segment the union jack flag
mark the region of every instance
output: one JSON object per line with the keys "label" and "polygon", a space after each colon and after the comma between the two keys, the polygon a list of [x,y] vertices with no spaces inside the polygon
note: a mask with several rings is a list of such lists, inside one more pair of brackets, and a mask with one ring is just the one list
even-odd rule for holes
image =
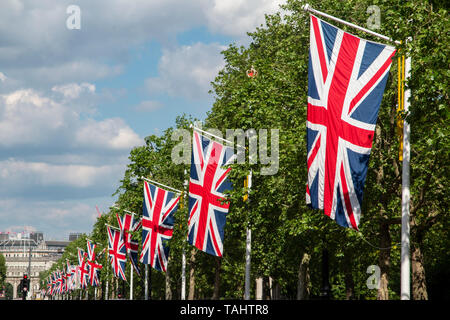
{"label": "union jack flag", "polygon": [[126,261],[126,249],[125,244],[123,240],[122,234],[118,228],[117,231],[114,227],[107,226],[108,242],[108,256],[115,276],[122,279],[126,281],[125,271]]}
{"label": "union jack flag", "polygon": [[65,271],[63,266],[62,276],[61,274],[62,280],[62,286],[61,291],[62,293],[66,293],[68,288],[67,285],[68,277],[67,270]]}
{"label": "union jack flag", "polygon": [[60,285],[58,272],[56,269],[53,275],[53,283],[52,281],[53,287],[53,294],[58,294],[59,292]]}
{"label": "union jack flag", "polygon": [[140,261],[145,264],[149,264],[155,269],[166,272],[169,253],[168,241],[172,238],[174,221],[174,214],[178,208],[179,203],[179,199],[174,192],[167,191],[154,185],[144,181],[144,196],[142,226],[142,249],[140,257]]}
{"label": "union jack flag", "polygon": [[46,295],[52,295],[52,278],[50,274],[47,280],[47,290]]}
{"label": "union jack flag", "polygon": [[325,214],[343,227],[351,227],[357,231],[360,219],[363,191],[378,113],[395,50],[393,47],[361,39],[337,28],[311,15],[310,20],[310,41],[308,83],[307,138],[307,159],[308,177],[306,189],[306,202],[313,208],[323,209]]}
{"label": "union jack flag", "polygon": [[96,249],[96,244],[91,241],[92,240],[87,239],[87,252],[88,258],[87,262],[88,266],[88,280],[90,285],[93,286],[99,286],[98,271],[102,269],[102,265],[97,263],[96,264],[95,258],[96,260],[95,247]]}
{"label": "union jack flag", "polygon": [[87,286],[87,278],[88,274],[87,265],[88,256],[87,252],[83,252],[83,250],[79,248],[78,249],[78,259],[79,263],[78,270],[79,275],[78,273],[80,283],[79,283],[81,288],[85,289]]}
{"label": "union jack flag", "polygon": [[94,286],[99,286],[98,271],[102,269],[102,265],[95,262],[95,260],[91,260],[87,262],[89,267],[88,276],[90,285],[96,287]]}
{"label": "union jack flag", "polygon": [[116,214],[120,230],[124,236],[124,240],[127,251],[127,253],[130,258],[131,263],[134,269],[139,276],[140,274],[140,270],[138,264],[138,241],[134,240],[129,232],[130,231],[135,232],[141,228],[142,224],[140,220],[134,222],[134,215],[126,213],[122,218],[117,214]]}
{"label": "union jack flag", "polygon": [[57,293],[60,294],[64,293],[63,288],[64,290],[64,276],[63,272],[62,272],[58,270],[57,272],[58,274],[58,286]]}
{"label": "union jack flag", "polygon": [[227,147],[202,135],[194,130],[193,135],[193,151],[191,157],[190,182],[189,185],[189,201],[188,242],[200,250],[215,256],[222,256],[223,250],[224,229],[229,208],[229,203],[223,202],[225,198],[224,192],[232,188],[231,182],[226,176],[232,168],[224,168],[234,161],[235,155],[231,147]]}
{"label": "union jack flag", "polygon": [[95,251],[96,245],[95,243],[88,239],[86,239],[87,241],[87,249],[88,259],[91,260],[95,260]]}
{"label": "union jack flag", "polygon": [[67,290],[70,291],[74,290],[75,289],[75,285],[76,269],[74,266],[69,263],[69,260],[66,260],[67,266],[68,279],[67,280]]}
{"label": "union jack flag", "polygon": [[51,286],[50,295],[54,295],[56,291],[57,285],[55,272],[52,272],[51,277]]}

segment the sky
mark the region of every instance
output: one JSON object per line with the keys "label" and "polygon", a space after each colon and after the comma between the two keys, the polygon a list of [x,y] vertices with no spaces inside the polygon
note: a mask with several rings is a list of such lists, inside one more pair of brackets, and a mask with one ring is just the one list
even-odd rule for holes
{"label": "sky", "polygon": [[[186,113],[203,120],[213,104],[213,98],[209,93],[210,83],[225,64],[221,52],[230,44],[249,45],[247,33],[264,23],[264,15],[276,12],[285,0],[86,0],[1,0],[0,5],[0,232],[43,232],[46,240],[68,240],[69,233],[77,232],[90,233],[97,216],[96,206],[103,212],[107,212],[116,199],[112,195],[119,186],[128,162],[128,156],[132,148],[143,145],[145,136],[160,133],[167,128],[174,125],[176,116]],[[71,5],[78,5],[79,13],[72,10]]]}

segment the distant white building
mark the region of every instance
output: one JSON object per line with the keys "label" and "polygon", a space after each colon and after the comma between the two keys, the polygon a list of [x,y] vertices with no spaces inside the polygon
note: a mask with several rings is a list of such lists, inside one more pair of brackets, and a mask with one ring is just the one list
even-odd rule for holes
{"label": "distant white building", "polygon": [[71,241],[44,241],[42,233],[38,232],[25,236],[19,233],[17,236],[7,237],[4,232],[0,238],[0,253],[5,257],[6,263],[6,282],[13,286],[13,297],[18,298],[18,288],[22,279],[24,274],[27,274],[30,281],[30,285],[28,298],[39,298],[40,293],[39,284],[39,273],[46,270],[50,269],[54,262],[61,258],[65,248]]}

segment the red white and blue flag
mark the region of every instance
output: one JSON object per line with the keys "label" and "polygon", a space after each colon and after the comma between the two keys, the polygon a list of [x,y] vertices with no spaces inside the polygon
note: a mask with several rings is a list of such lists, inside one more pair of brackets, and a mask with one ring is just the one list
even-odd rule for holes
{"label": "red white and blue flag", "polygon": [[135,221],[134,215],[126,213],[122,218],[117,214],[116,215],[120,230],[122,232],[127,252],[133,267],[137,274],[140,275],[140,270],[138,264],[138,241],[134,240],[130,231],[135,232],[140,229],[142,224],[140,220]]}
{"label": "red white and blue flag", "polygon": [[73,291],[75,288],[75,284],[76,278],[75,280],[76,274],[76,270],[75,266],[71,265],[69,261],[70,260],[66,260],[66,266],[68,275],[67,284],[67,290],[69,291]]}
{"label": "red white and blue flag", "polygon": [[307,159],[308,177],[306,195],[306,202],[313,208],[323,209],[325,214],[342,226],[358,230],[364,186],[378,113],[393,57],[395,53],[395,48],[382,44],[361,39],[337,28],[311,15],[308,84],[307,141]]}
{"label": "red white and blue flag", "polygon": [[87,239],[87,252],[88,258],[87,262],[88,266],[88,281],[91,286],[99,286],[98,271],[102,270],[102,265],[97,263],[96,260],[96,254],[95,252],[96,244],[91,241],[92,240]]}
{"label": "red white and blue flag", "polygon": [[47,288],[46,295],[52,295],[52,277],[50,274],[47,280]]}
{"label": "red white and blue flag", "polygon": [[52,295],[56,294],[57,283],[56,280],[56,273],[54,272],[52,272],[51,277],[51,286],[50,295]]}
{"label": "red white and blue flag", "polygon": [[143,207],[142,230],[142,249],[140,257],[140,261],[145,264],[150,264],[153,268],[166,273],[169,253],[168,241],[172,238],[174,221],[174,214],[178,208],[180,197],[173,192],[165,190],[145,181],[144,182],[144,196]]}
{"label": "red white and blue flag", "polygon": [[88,257],[88,253],[83,251],[82,249],[78,248],[78,259],[79,263],[78,270],[78,276],[80,288],[84,289],[87,288],[88,264],[87,266]]}
{"label": "red white and blue flag", "polygon": [[231,169],[225,167],[234,161],[235,156],[233,148],[225,146],[202,135],[198,132],[194,130],[193,135],[193,151],[191,157],[190,182],[189,185],[189,201],[188,242],[200,250],[215,256],[222,256],[223,252],[224,230],[226,222],[226,216],[229,210],[229,203],[225,202],[225,191],[232,189],[231,181],[226,177]]}
{"label": "red white and blue flag", "polygon": [[126,261],[126,248],[125,243],[123,239],[122,234],[119,229],[116,229],[110,226],[107,226],[108,242],[108,255],[111,266],[115,276],[121,279],[126,281],[125,271]]}
{"label": "red white and blue flag", "polygon": [[91,260],[95,260],[95,252],[96,244],[90,240],[89,239],[85,239],[87,240],[87,250],[88,258],[91,262]]}
{"label": "red white and blue flag", "polygon": [[102,269],[102,265],[98,263],[94,260],[91,260],[87,262],[89,267],[88,274],[89,284],[94,287],[99,286],[99,284],[98,271]]}

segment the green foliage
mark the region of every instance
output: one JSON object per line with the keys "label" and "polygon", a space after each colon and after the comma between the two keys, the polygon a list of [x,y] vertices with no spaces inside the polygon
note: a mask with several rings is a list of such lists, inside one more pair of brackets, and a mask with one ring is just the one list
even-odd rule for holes
{"label": "green foliage", "polygon": [[0,253],[0,286],[3,286],[4,282],[6,278],[7,267],[6,266],[6,260],[4,256]]}

